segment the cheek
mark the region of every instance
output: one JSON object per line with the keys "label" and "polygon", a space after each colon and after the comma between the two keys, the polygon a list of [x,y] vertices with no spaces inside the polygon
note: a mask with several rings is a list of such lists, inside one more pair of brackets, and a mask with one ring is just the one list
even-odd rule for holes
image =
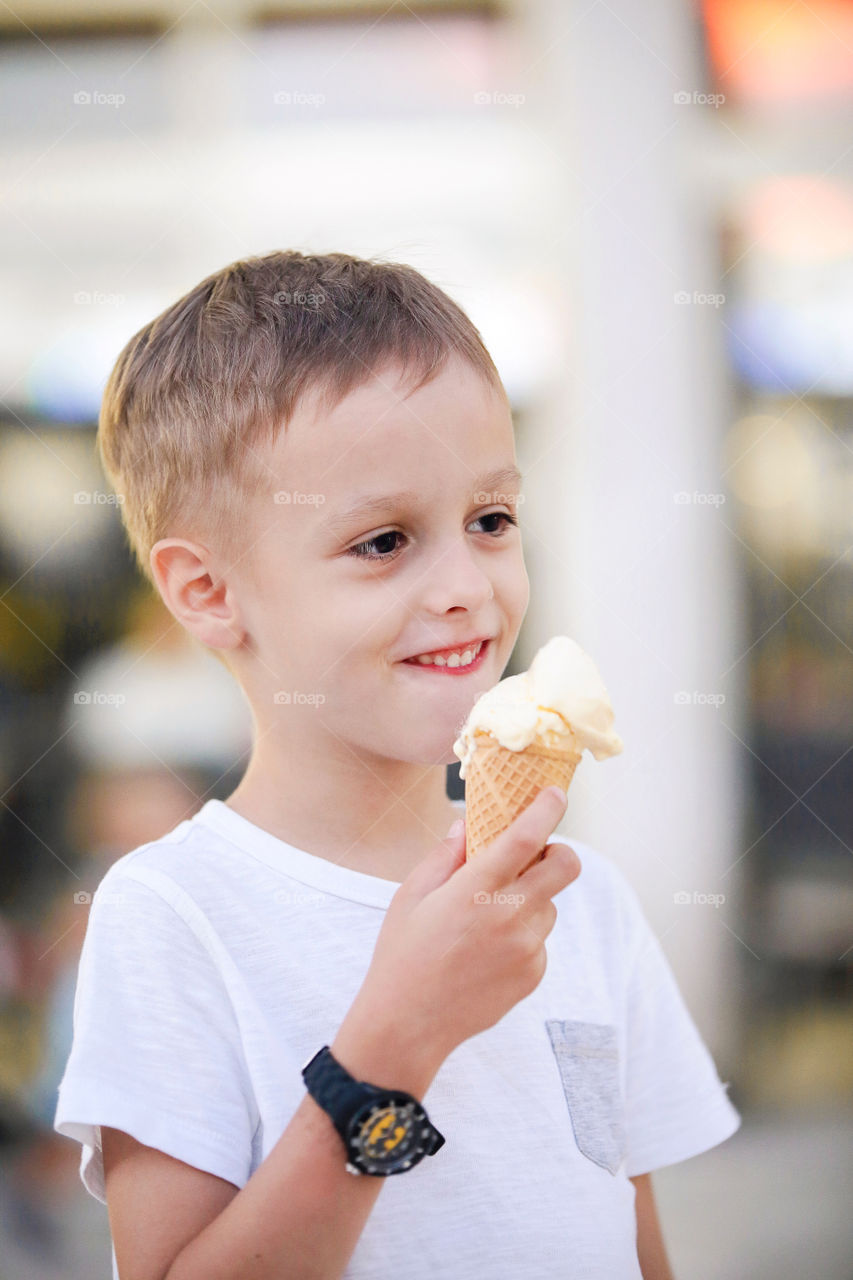
{"label": "cheek", "polygon": [[397,640],[402,619],[406,614],[405,606],[401,602],[401,593],[386,586],[381,581],[368,578],[359,582],[341,581],[331,585],[323,592],[314,621],[319,647],[325,647],[330,642],[343,657],[339,666],[356,664],[363,661],[370,662],[376,654],[385,652]]}
{"label": "cheek", "polygon": [[500,601],[508,614],[523,616],[529,603],[530,587],[522,552],[520,548],[517,555],[507,559],[507,563],[502,568],[500,573],[495,578],[496,595],[500,592]]}
{"label": "cheek", "polygon": [[258,600],[259,616],[268,653],[277,654],[281,663],[303,678],[307,671],[323,670],[331,661],[330,655],[341,651],[340,637],[341,623],[333,606],[334,590],[323,590],[322,576],[318,573],[303,572],[280,563],[267,579],[266,590],[262,589]]}

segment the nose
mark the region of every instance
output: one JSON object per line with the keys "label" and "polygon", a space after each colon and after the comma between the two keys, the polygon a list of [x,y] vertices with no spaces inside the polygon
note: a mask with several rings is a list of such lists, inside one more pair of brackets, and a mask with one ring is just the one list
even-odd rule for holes
{"label": "nose", "polygon": [[454,608],[463,608],[474,615],[495,596],[491,578],[473,554],[470,545],[460,538],[446,544],[434,558],[416,585],[415,590],[420,608],[436,615],[442,615]]}

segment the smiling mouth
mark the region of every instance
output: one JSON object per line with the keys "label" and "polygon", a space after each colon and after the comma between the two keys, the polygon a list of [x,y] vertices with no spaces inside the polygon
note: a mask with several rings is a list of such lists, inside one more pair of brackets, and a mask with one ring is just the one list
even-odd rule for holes
{"label": "smiling mouth", "polygon": [[491,641],[487,639],[464,646],[419,655],[403,660],[407,665],[438,670],[452,671],[467,670],[479,666]]}

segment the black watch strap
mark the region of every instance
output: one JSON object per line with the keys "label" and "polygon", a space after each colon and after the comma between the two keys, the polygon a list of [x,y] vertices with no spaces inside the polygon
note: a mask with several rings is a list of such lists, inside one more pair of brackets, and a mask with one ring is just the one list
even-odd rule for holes
{"label": "black watch strap", "polygon": [[382,1090],[372,1085],[355,1080],[334,1058],[328,1045],[324,1045],[301,1070],[312,1097],[329,1115],[342,1138],[346,1139],[347,1121],[353,1112],[365,1099],[365,1089],[380,1095]]}

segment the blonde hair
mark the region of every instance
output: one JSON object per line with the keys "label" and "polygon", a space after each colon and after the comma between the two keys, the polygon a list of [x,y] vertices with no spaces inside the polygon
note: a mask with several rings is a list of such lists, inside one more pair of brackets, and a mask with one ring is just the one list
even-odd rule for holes
{"label": "blonde hair", "polygon": [[208,277],[144,327],[124,347],[110,375],[103,396],[97,441],[103,469],[121,498],[120,511],[130,546],[144,576],[156,588],[149,561],[152,545],[165,536],[209,537],[230,563],[238,557],[246,524],[240,517],[247,501],[273,483],[264,453],[289,422],[302,396],[317,391],[327,412],[387,363],[398,362],[418,378],[413,391],[434,377],[452,352],[462,357],[505,398],[500,378],[476,328],[457,304],[411,266],[337,253],[318,255],[281,251],[237,261]]}

